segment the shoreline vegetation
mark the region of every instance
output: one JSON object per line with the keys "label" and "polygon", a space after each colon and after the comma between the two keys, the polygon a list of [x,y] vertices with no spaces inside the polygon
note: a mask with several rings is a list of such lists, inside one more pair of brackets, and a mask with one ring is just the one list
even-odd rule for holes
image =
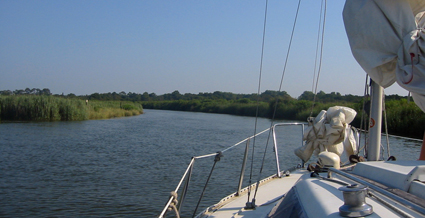
{"label": "shoreline vegetation", "polygon": [[[342,95],[336,92],[326,93],[321,91],[315,96],[311,91],[306,91],[296,99],[284,91],[272,91],[268,90],[260,94],[238,94],[217,91],[212,93],[187,94],[181,94],[177,91],[160,95],[144,92],[143,94],[128,92],[99,93],[77,96],[73,94],[63,95],[52,95],[49,89],[28,89],[23,90],[9,91],[10,90],[0,91],[0,121],[44,121],[69,120],[106,119],[116,117],[137,115],[143,113],[143,109],[153,109],[198,112],[214,113],[247,116],[256,116],[258,106],[258,117],[269,118],[273,117],[278,120],[289,120],[306,121],[309,116],[316,116],[320,111],[336,105],[350,107],[357,111],[357,115],[351,125],[355,127],[365,129],[364,127],[368,122],[367,113],[363,112],[364,104],[367,112],[367,106],[370,99],[362,96],[348,95]],[[425,114],[406,96],[390,95],[385,97],[386,119],[389,134],[413,138],[422,139],[425,128]],[[385,123],[383,122],[381,131],[385,132]],[[317,99],[313,107],[313,98]]]}
{"label": "shoreline vegetation", "polygon": [[[388,133],[392,135],[402,136],[411,138],[422,139],[424,132],[425,114],[416,106],[414,102],[409,102],[404,99],[399,100],[391,100],[386,102],[386,106]],[[256,102],[249,102],[243,103],[239,102],[219,101],[176,100],[156,102],[142,102],[144,109],[152,109],[169,110],[214,113],[246,116],[255,116],[257,104]],[[275,119],[282,120],[306,121],[310,114],[312,106],[312,102],[306,101],[283,101],[277,103]],[[339,102],[335,103],[316,103],[313,110],[312,116],[314,117],[322,110],[327,110],[328,108],[336,105],[349,107],[357,111],[356,119],[349,125],[363,129],[368,120],[366,112],[363,115],[363,123],[362,120],[362,103]],[[268,118],[272,118],[276,102],[264,103],[266,102],[259,102],[259,117]],[[382,131],[385,132],[385,122],[382,125]]]}
{"label": "shoreline vegetation", "polygon": [[91,101],[86,101],[76,98],[66,98],[54,96],[38,95],[14,95],[10,96],[0,96],[0,121],[76,121],[98,119],[107,119],[111,118],[138,115],[143,113],[143,109],[140,103],[116,101],[99,101],[95,100]]}

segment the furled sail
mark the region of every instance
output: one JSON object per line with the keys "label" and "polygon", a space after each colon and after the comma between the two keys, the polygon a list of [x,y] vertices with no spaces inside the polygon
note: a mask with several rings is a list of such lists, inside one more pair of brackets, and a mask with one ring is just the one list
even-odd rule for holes
{"label": "furled sail", "polygon": [[310,119],[309,126],[305,129],[303,138],[306,142],[304,146],[295,149],[294,153],[306,163],[314,152],[316,156],[321,152],[325,151],[332,152],[340,156],[345,151],[346,155],[349,156],[357,153],[357,149],[354,134],[349,124],[353,121],[357,113],[355,110],[348,107],[339,106],[329,107],[327,111],[322,110],[315,118]]}
{"label": "furled sail", "polygon": [[374,81],[385,88],[396,82],[405,89],[411,92],[416,104],[425,112],[425,31],[425,0],[347,0],[344,7],[343,16],[346,30],[353,55],[362,67]]}

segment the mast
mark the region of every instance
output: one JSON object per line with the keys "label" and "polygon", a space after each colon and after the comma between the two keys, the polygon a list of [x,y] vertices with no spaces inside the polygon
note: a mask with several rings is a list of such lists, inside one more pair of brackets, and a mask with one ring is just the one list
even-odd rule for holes
{"label": "mast", "polygon": [[382,113],[383,97],[382,99],[383,93],[383,88],[372,80],[371,81],[371,103],[369,125],[370,123],[369,131],[368,148],[367,161],[375,161],[380,160],[380,155],[381,135]]}

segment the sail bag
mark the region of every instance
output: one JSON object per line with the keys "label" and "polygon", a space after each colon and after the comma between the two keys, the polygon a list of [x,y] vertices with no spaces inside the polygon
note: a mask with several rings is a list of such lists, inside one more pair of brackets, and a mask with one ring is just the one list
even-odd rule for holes
{"label": "sail bag", "polygon": [[303,139],[306,143],[301,147],[295,149],[294,153],[305,162],[309,160],[313,153],[317,155],[321,152],[325,151],[332,152],[340,156],[345,152],[347,156],[357,153],[356,140],[355,142],[354,134],[349,124],[353,121],[357,113],[355,110],[348,107],[339,106],[329,107],[327,111],[322,110],[318,115],[309,122],[309,126],[305,129]]}

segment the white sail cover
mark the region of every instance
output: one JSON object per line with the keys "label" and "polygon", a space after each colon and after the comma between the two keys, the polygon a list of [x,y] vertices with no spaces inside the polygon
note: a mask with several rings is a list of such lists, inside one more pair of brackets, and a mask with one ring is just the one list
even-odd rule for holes
{"label": "white sail cover", "polygon": [[350,123],[352,122],[357,114],[355,110],[347,107],[339,106],[329,107],[327,111],[322,110],[312,121],[306,129],[305,129],[303,138],[306,142],[304,146],[295,149],[294,153],[305,162],[307,162],[314,152],[316,156],[321,152],[325,151],[332,152],[340,156],[345,151],[346,155],[349,156],[357,153],[356,143],[354,138],[354,134],[351,129]]}
{"label": "white sail cover", "polygon": [[396,81],[402,87],[411,92],[416,104],[425,112],[425,61],[424,57],[425,49],[425,0],[347,0],[343,12],[344,23],[353,55],[362,67],[374,81],[385,88],[391,85]]}

